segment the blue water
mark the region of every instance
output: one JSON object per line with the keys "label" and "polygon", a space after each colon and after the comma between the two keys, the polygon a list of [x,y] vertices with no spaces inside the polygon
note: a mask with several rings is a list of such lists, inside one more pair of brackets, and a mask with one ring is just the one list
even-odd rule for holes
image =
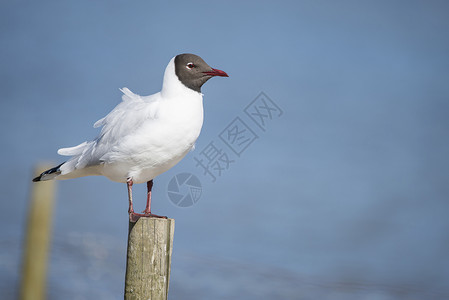
{"label": "blue water", "polygon": [[[61,147],[72,146],[97,136],[92,124],[111,110],[120,100],[119,88],[126,86],[138,94],[152,94],[160,89],[163,70],[172,56],[184,52],[198,53],[212,66],[226,71],[231,77],[213,79],[204,86],[205,124],[195,149],[178,166],[155,179],[153,211],[176,219],[170,299],[449,299],[448,212],[449,123],[448,7],[444,1],[378,1],[374,3],[321,1],[220,3],[209,2],[153,4],[148,2],[90,1],[64,2],[41,2],[1,3],[1,96],[0,122],[1,146],[0,259],[0,287],[3,299],[15,299],[19,285],[22,246],[33,168],[39,161],[62,162],[55,151]],[[126,186],[97,177],[58,182],[48,283],[48,299],[120,299],[123,293],[128,223]],[[196,175],[202,184],[202,195],[195,205],[184,209],[170,203],[166,186],[174,175],[185,172]],[[197,166],[196,159],[211,142],[233,161],[214,181]],[[220,137],[237,116],[258,136],[243,152],[233,152]],[[261,128],[245,113],[245,109],[262,91],[282,110]],[[135,186],[136,207],[144,209],[145,186]]]}

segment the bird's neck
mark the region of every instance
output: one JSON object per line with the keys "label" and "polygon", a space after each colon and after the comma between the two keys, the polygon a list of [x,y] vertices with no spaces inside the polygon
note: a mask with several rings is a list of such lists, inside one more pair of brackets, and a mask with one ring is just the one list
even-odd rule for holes
{"label": "bird's neck", "polygon": [[169,63],[165,71],[164,76],[161,94],[163,98],[170,98],[188,96],[196,97],[201,96],[202,98],[202,94],[195,91],[185,86],[178,78],[175,72],[174,57]]}

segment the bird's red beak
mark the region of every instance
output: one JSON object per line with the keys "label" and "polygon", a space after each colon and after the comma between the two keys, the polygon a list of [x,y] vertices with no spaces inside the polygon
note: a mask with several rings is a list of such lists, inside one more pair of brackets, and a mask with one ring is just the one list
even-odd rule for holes
{"label": "bird's red beak", "polygon": [[212,70],[207,72],[202,72],[205,74],[211,76],[216,76],[229,77],[227,73],[221,70],[216,69],[212,68]]}

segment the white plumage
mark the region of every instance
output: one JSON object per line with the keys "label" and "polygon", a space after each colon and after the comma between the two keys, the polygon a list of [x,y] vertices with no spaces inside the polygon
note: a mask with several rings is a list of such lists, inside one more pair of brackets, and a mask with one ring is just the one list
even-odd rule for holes
{"label": "white plumage", "polygon": [[94,127],[102,127],[100,135],[93,141],[85,142],[75,147],[58,149],[58,154],[72,157],[59,167],[60,172],[44,175],[41,180],[56,179],[67,179],[91,175],[103,175],[114,181],[125,182],[131,177],[134,183],[142,183],[150,180],[169,169],[181,160],[193,146],[200,133],[203,121],[203,113],[202,94],[186,87],[175,74],[174,57],[168,65],[165,71],[162,91],[149,96],[139,96],[126,88],[120,89],[123,93],[122,100],[108,115],[95,123]]}
{"label": "white plumage", "polygon": [[[193,148],[194,144],[200,133],[203,122],[203,96],[201,92],[201,87],[206,81],[215,76],[228,76],[225,72],[212,68],[199,56],[192,54],[180,54],[171,59],[165,71],[164,76],[162,90],[155,94],[148,96],[139,96],[126,88],[120,89],[123,93],[122,100],[109,114],[95,123],[93,127],[103,127],[98,137],[92,141],[84,142],[77,146],[58,150],[58,154],[70,157],[66,162],[44,172],[32,180],[35,182],[56,179],[68,179],[92,175],[103,175],[114,181],[126,183],[128,188],[129,212],[130,221],[134,222],[140,217],[162,217],[151,213],[151,192],[154,178],[174,166]],[[147,182],[147,203],[142,215],[134,212],[132,196],[132,184]]]}

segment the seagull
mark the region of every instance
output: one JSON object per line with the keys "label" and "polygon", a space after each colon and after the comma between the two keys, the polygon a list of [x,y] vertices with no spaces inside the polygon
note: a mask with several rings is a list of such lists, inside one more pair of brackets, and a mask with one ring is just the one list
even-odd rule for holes
{"label": "seagull", "polygon": [[[94,140],[84,142],[74,147],[59,149],[57,153],[64,156],[71,156],[67,161],[42,173],[32,181],[37,182],[55,179],[62,180],[95,175],[105,176],[113,181],[127,184],[129,205],[128,209],[130,221],[134,222],[141,217],[154,217],[167,218],[151,213],[151,194],[154,178],[177,164],[188,152],[192,150],[201,130],[203,122],[203,95],[201,91],[202,85],[214,76],[229,77],[225,72],[211,67],[200,57],[194,54],[184,53],[172,58],[166,68],[161,91],[150,96],[141,96],[133,93],[127,88],[120,89],[123,93],[122,100],[109,114],[95,123],[94,128],[102,127],[99,135]],[[143,214],[135,213],[133,208],[132,185],[147,182],[147,203]]]}

